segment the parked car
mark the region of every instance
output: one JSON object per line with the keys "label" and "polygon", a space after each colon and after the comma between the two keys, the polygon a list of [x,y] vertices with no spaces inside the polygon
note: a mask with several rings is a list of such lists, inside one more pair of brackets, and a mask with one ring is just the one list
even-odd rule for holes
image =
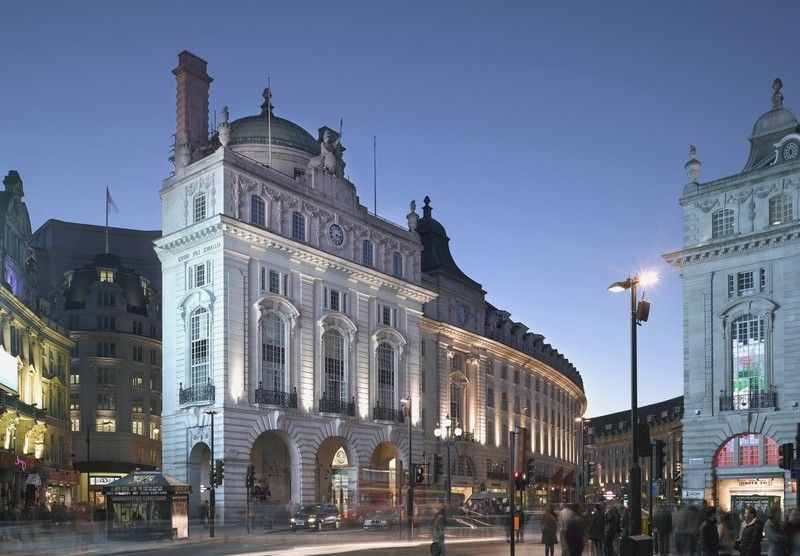
{"label": "parked car", "polygon": [[377,529],[381,528],[386,529],[396,527],[400,521],[400,515],[398,511],[392,508],[385,508],[381,509],[376,509],[364,515],[363,526],[364,530]]}
{"label": "parked car", "polygon": [[328,528],[339,529],[341,525],[341,517],[338,509],[335,505],[327,503],[302,506],[292,517],[290,523],[292,532],[303,529],[317,530],[320,531],[324,528]]}

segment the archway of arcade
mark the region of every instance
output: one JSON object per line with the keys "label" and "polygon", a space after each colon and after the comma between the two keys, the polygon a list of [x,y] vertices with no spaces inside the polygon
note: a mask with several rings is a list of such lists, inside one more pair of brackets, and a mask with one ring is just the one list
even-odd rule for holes
{"label": "archway of arcade", "polygon": [[405,469],[402,455],[397,445],[391,442],[381,442],[374,450],[371,457],[369,468],[360,470],[360,483],[359,487],[360,505],[365,506],[381,507],[395,506],[401,503]]}
{"label": "archway of arcade", "polygon": [[320,502],[329,502],[335,504],[345,517],[355,505],[355,498],[358,487],[358,472],[356,458],[351,448],[344,438],[338,437],[329,437],[322,442],[317,450],[316,467],[316,499]]}
{"label": "archway of arcade", "polygon": [[255,502],[285,507],[291,501],[299,501],[292,497],[292,481],[298,481],[297,474],[292,473],[292,459],[289,447],[286,440],[279,431],[268,431],[261,434],[252,445],[250,456],[250,462],[254,467],[255,476],[252,497]]}
{"label": "archway of arcade", "polygon": [[188,482],[191,486],[191,491],[189,497],[189,512],[191,516],[200,518],[204,516],[207,511],[206,506],[209,500],[209,493],[205,488],[201,489],[201,485],[207,487],[210,483],[210,463],[211,451],[207,444],[200,442],[193,447],[190,452],[187,468],[187,478]]}

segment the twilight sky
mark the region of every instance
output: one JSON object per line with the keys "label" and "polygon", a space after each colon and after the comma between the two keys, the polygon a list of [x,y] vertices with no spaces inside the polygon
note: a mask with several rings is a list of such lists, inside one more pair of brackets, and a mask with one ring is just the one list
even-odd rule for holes
{"label": "twilight sky", "polygon": [[372,207],[372,135],[378,140],[378,213],[402,225],[410,200],[430,195],[435,217],[446,226],[456,262],[488,292],[486,299],[545,337],[575,364],[584,377],[590,416],[630,408],[628,296],[606,292],[607,285],[643,268],[658,268],[664,279],[646,293],[653,304],[649,321],[639,331],[640,404],[656,402],[683,393],[681,280],[660,256],[681,247],[679,196],[687,180],[683,169],[690,143],[697,144],[703,181],[736,173],[744,166],[753,122],[769,108],[773,77],[783,78],[785,106],[800,107],[796,7],[793,2],[371,2],[2,2],[0,172],[16,168],[22,176],[34,229],[49,218],[103,224],[105,186],[109,186],[121,213],[112,215],[112,226],[160,229],[159,183],[170,173],[168,155],[175,124],[175,87],[172,73],[179,51],[189,49],[209,62],[212,109],[229,105],[232,119],[258,113],[267,76],[271,76],[276,114],[298,123],[313,134],[323,123],[335,128],[343,116],[347,171],[365,205]]}

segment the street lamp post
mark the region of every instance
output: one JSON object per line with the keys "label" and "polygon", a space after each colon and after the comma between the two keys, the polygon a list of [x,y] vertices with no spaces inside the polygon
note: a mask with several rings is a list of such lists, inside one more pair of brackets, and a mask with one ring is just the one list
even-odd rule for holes
{"label": "street lamp post", "polygon": [[585,453],[585,438],[587,429],[586,425],[591,421],[583,417],[576,417],[574,421],[580,423],[581,444],[580,450],[581,472],[582,502],[586,504],[586,497],[587,487],[589,479],[588,464]]}
{"label": "street lamp post", "polygon": [[435,436],[445,441],[447,452],[447,456],[446,493],[446,503],[449,509],[451,502],[451,445],[454,439],[459,437],[463,434],[463,430],[459,427],[457,421],[454,424],[449,415],[447,415],[441,424],[437,423],[437,427],[434,431]]}
{"label": "street lamp post", "polygon": [[411,396],[401,399],[401,403],[407,408],[408,434],[408,473],[407,502],[407,526],[410,541],[413,537],[413,522],[414,500],[414,485],[416,478],[412,461],[412,401]]}
{"label": "street lamp post", "polygon": [[637,303],[637,286],[645,286],[658,280],[657,274],[650,272],[644,272],[623,281],[610,284],[608,291],[619,292],[630,289],[631,333],[631,453],[632,460],[629,479],[630,489],[630,509],[631,517],[630,536],[641,535],[641,469],[639,463],[638,445],[637,440],[638,409],[637,390],[637,327],[641,322],[645,322],[649,315],[649,303],[644,300]]}

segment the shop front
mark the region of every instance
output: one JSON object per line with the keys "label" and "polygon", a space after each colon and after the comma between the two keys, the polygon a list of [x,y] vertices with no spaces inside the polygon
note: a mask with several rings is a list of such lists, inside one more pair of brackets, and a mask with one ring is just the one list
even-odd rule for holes
{"label": "shop front", "polygon": [[11,515],[16,509],[27,514],[40,503],[41,489],[42,484],[36,459],[32,456],[18,454],[11,452],[0,452],[0,507],[7,515]]}
{"label": "shop front", "polygon": [[61,506],[70,507],[73,503],[73,494],[78,484],[78,475],[76,471],[53,468],[44,468],[42,473],[44,485],[44,499],[48,507]]}
{"label": "shop front", "polygon": [[732,513],[735,521],[744,508],[751,505],[756,508],[760,518],[764,519],[770,507],[783,507],[784,491],[784,477],[781,475],[751,477],[721,478],[718,475],[717,486],[719,504],[721,508]]}

